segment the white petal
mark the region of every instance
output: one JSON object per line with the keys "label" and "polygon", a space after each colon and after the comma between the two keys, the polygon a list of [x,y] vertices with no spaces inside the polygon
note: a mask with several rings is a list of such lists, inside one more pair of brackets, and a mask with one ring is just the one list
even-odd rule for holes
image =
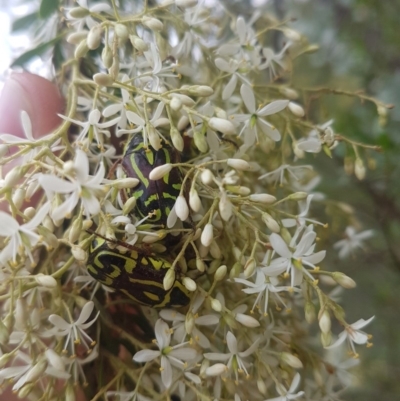
{"label": "white petal", "polygon": [[232,95],[234,91],[236,88],[238,78],[237,77],[234,73],[231,77],[231,78],[228,83],[223,90],[222,95],[222,99],[225,100],[229,99]]}
{"label": "white petal", "polygon": [[137,114],[133,112],[128,110],[126,113],[128,119],[130,123],[132,123],[139,126],[144,126],[145,121]]}
{"label": "white petal", "polygon": [[252,112],[252,114],[256,112],[255,101],[255,97],[252,89],[248,86],[244,84],[242,84],[240,90],[240,92],[246,107],[251,114]]}
{"label": "white petal", "polygon": [[222,361],[226,361],[229,359],[230,355],[231,354],[215,353],[206,353],[205,352],[204,357],[210,360]]}
{"label": "white petal", "polygon": [[300,378],[301,378],[299,373],[296,373],[296,374],[293,379],[289,389],[288,392],[289,393],[293,393],[297,388],[300,382]]}
{"label": "white petal", "polygon": [[288,100],[276,100],[278,101],[274,101],[260,109],[256,114],[259,116],[265,116],[274,114],[279,112],[286,108],[289,102]]}
{"label": "white petal", "polygon": [[163,356],[162,358],[161,356],[161,378],[163,383],[166,388],[169,388],[172,382],[172,368],[170,363],[167,358]]}
{"label": "white petal", "polygon": [[186,347],[182,347],[184,348],[177,348],[172,350],[169,354],[170,355],[175,358],[181,360],[185,361],[189,361],[195,358],[197,354],[196,350],[192,348]]}
{"label": "white petal", "polygon": [[147,362],[152,360],[160,356],[160,351],[150,350],[140,350],[142,351],[138,351],[133,357],[133,360],[137,362]]}
{"label": "white petal", "polygon": [[375,316],[373,316],[366,321],[364,319],[360,319],[356,322],[352,324],[351,323],[351,327],[355,330],[361,329],[362,328],[366,326],[373,320]]}
{"label": "white petal", "polygon": [[169,346],[171,334],[170,331],[168,324],[161,319],[158,319],[155,325],[155,333],[158,345],[161,351],[165,347]]}
{"label": "white petal", "polygon": [[11,236],[16,233],[19,229],[19,225],[17,221],[11,216],[7,213],[0,211],[0,224],[1,230],[0,235],[6,237]]}
{"label": "white petal", "polygon": [[228,348],[231,354],[236,354],[238,351],[237,346],[237,342],[236,338],[232,332],[228,331],[227,335],[226,336],[226,340]]}
{"label": "white petal", "polygon": [[77,321],[76,320],[76,325],[79,325],[85,322],[90,316],[93,311],[94,307],[94,302],[92,301],[88,301],[83,307],[79,317]]}
{"label": "white petal", "polygon": [[104,109],[102,113],[104,117],[109,117],[113,115],[122,110],[123,106],[122,104],[111,104]]}
{"label": "white petal", "polygon": [[281,256],[286,258],[290,258],[292,257],[292,253],[289,249],[287,245],[280,235],[276,234],[277,233],[272,233],[270,236],[270,241],[271,245],[276,252]]}

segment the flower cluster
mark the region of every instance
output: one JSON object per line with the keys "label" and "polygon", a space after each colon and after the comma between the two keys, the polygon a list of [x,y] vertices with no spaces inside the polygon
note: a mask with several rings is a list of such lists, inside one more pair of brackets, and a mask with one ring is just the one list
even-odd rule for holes
{"label": "flower cluster", "polygon": [[[1,163],[10,169],[0,182],[0,199],[9,202],[9,213],[0,211],[0,283],[1,307],[0,334],[0,383],[24,397],[31,393],[44,400],[73,399],[77,386],[86,386],[86,397],[119,400],[182,399],[291,400],[305,396],[313,400],[351,384],[343,380],[351,363],[333,369],[327,360],[328,350],[346,343],[353,357],[358,357],[355,344],[372,344],[361,329],[373,319],[349,324],[328,285],[354,288],[355,282],[343,273],[331,270],[320,234],[329,229],[322,219],[314,216],[314,204],[324,202],[324,195],[312,192],[319,179],[312,166],[302,163],[305,152],[330,154],[346,137],[334,135],[332,123],[313,122],[301,105],[301,90],[289,86],[292,62],[307,50],[305,38],[268,12],[247,18],[226,11],[219,3],[210,7],[195,0],[148,2],[101,3],[78,0],[76,5],[62,10],[69,29],[64,46],[73,52],[60,71],[68,103],[61,127],[39,140],[35,140],[27,111],[21,114],[26,140],[4,133],[0,138],[10,152]],[[359,234],[350,226],[346,237],[334,246],[344,258],[373,234],[369,230]],[[322,346],[317,351],[307,329],[318,321]],[[331,328],[333,319],[345,328],[334,342]],[[281,35],[283,45],[276,49],[271,32]],[[59,379],[64,381],[61,399],[55,394]],[[21,154],[24,164],[11,167]],[[354,222],[354,216],[343,212],[344,219]],[[318,375],[318,385],[305,384]],[[36,199],[28,208],[26,199]]]}

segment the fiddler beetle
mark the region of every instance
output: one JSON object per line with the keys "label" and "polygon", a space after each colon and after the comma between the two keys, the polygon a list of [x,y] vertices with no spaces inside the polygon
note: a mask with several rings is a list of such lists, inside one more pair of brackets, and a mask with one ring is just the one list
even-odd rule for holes
{"label": "fiddler beetle", "polygon": [[175,281],[170,289],[166,291],[163,286],[163,281],[167,272],[172,266],[170,262],[163,258],[157,255],[150,256],[135,250],[127,248],[125,253],[116,248],[112,250],[109,245],[109,241],[101,237],[96,237],[92,242],[90,247],[87,268],[89,274],[101,283],[123,294],[137,303],[155,308],[174,307],[179,307],[187,305],[190,301],[190,293],[182,283],[182,278],[179,271],[176,271],[176,277]]}
{"label": "fiddler beetle", "polygon": [[142,134],[136,134],[129,142],[126,147],[121,164],[124,171],[127,177],[133,177],[139,179],[139,184],[134,188],[125,190],[125,193],[128,198],[134,196],[136,199],[136,210],[141,217],[152,216],[148,218],[147,222],[165,225],[169,214],[172,209],[181,190],[183,178],[182,171],[178,168],[174,168],[160,180],[149,180],[149,174],[154,168],[168,163],[178,163],[180,160],[180,154],[171,146],[166,144],[158,150],[154,150],[151,145],[145,146]]}

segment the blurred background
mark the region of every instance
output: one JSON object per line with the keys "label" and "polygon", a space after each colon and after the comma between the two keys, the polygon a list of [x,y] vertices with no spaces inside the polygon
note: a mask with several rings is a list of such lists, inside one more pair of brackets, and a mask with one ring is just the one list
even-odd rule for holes
{"label": "blurred background", "polygon": [[[320,50],[295,61],[292,86],[296,88],[319,87],[353,92],[359,90],[395,106],[386,117],[377,113],[376,106],[371,103],[362,104],[358,98],[320,91],[306,98],[308,102],[316,101],[320,103],[319,114],[312,117],[314,121],[321,124],[334,117],[333,130],[356,141],[381,146],[383,152],[363,155],[369,162],[366,178],[361,182],[351,174],[346,174],[344,166],[346,157],[353,156],[345,153],[344,147],[339,147],[330,159],[321,155],[314,159],[313,155],[307,156],[304,162],[312,161],[323,177],[316,190],[326,194],[327,198],[346,202],[354,211],[354,220],[349,223],[361,230],[374,229],[374,235],[365,249],[344,260],[340,260],[334,252],[330,252],[328,262],[333,269],[343,271],[357,281],[357,288],[343,293],[343,303],[349,322],[375,315],[375,320],[366,330],[373,335],[374,347],[367,349],[359,348],[362,364],[356,369],[354,386],[343,395],[343,399],[355,401],[392,401],[400,398],[400,180],[400,49],[399,30],[400,0],[253,0],[250,4],[260,11],[275,12],[279,18],[293,21],[291,26],[306,36],[310,43],[319,45]],[[38,2],[2,0],[0,4],[0,81],[6,76],[13,57],[29,47],[29,40],[23,29],[24,25],[12,23],[13,19],[28,15],[37,8]],[[333,218],[335,212],[327,202],[312,212],[320,213],[319,217],[342,233],[348,222]],[[225,4],[248,19],[254,9],[249,7],[248,1],[226,1]],[[28,70],[47,76],[45,65],[50,60],[33,57]],[[332,245],[339,240],[340,236],[325,239]]]}

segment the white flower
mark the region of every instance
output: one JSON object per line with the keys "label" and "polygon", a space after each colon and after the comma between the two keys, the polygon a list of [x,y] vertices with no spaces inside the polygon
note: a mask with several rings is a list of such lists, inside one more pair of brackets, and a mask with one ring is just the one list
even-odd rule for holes
{"label": "white flower", "polygon": [[251,83],[241,74],[236,71],[241,67],[241,63],[233,59],[230,59],[229,62],[221,58],[215,59],[215,64],[218,69],[231,75],[231,77],[229,81],[224,88],[222,94],[222,99],[225,100],[229,99],[232,95],[236,88],[238,80],[239,80],[244,84],[251,86]]}
{"label": "white flower", "polygon": [[360,319],[354,323],[346,326],[344,331],[340,333],[338,338],[336,342],[325,348],[330,349],[340,346],[346,339],[353,354],[356,356],[358,355],[355,350],[354,344],[369,344],[368,341],[370,336],[361,330],[361,329],[369,324],[374,318],[374,316],[369,319],[365,321],[364,319]]}
{"label": "white flower", "polygon": [[154,113],[152,118],[147,122],[140,116],[136,113],[129,110],[126,113],[128,119],[130,123],[135,125],[137,127],[133,129],[122,129],[117,132],[117,137],[127,133],[129,134],[133,133],[142,132],[145,146],[150,142],[151,146],[156,150],[161,149],[161,139],[160,141],[161,134],[156,128],[160,126],[165,126],[169,124],[169,120],[165,117],[161,117],[164,107],[164,103],[160,102],[157,107]]}
{"label": "white flower", "polygon": [[339,259],[343,259],[350,255],[355,249],[359,248],[363,248],[363,241],[367,239],[372,237],[374,234],[373,230],[368,230],[357,233],[354,227],[348,226],[345,231],[346,235],[346,238],[335,243],[334,248],[339,250]]}
{"label": "white flower", "polygon": [[[258,178],[261,179],[267,178],[268,183],[274,183],[275,186],[279,182],[280,186],[287,182],[287,178],[288,177],[294,178],[297,182],[300,178],[294,173],[298,170],[307,169],[312,170],[313,168],[311,165],[295,166],[284,164],[277,169],[262,175]],[[285,178],[285,172],[287,172],[287,176]]]}
{"label": "white flower", "polygon": [[254,31],[251,26],[259,16],[256,13],[253,18],[246,24],[246,23],[243,17],[239,16],[236,22],[236,29],[237,37],[233,43],[227,43],[220,46],[217,51],[217,54],[225,57],[229,56],[233,56],[238,54],[239,58],[246,58],[246,48],[249,48],[257,42],[257,38]]}
{"label": "white flower", "polygon": [[[197,296],[194,302],[191,311],[184,315],[174,310],[168,309],[162,310],[159,315],[165,320],[173,322],[172,328],[174,333],[173,338],[179,343],[183,342],[188,334],[189,336],[203,348],[210,348],[211,345],[209,339],[195,326],[209,326],[218,324],[219,318],[217,315],[213,314],[198,316],[197,311],[204,300],[204,296]],[[190,332],[187,331],[188,327],[186,323],[189,317],[192,322],[192,327],[190,327]]]}
{"label": "white flower", "polygon": [[227,361],[226,365],[229,370],[234,370],[236,380],[238,380],[238,373],[241,369],[241,371],[245,372],[246,376],[249,376],[244,359],[253,353],[257,349],[260,338],[253,342],[253,344],[245,351],[239,352],[238,347],[237,340],[234,334],[230,330],[226,335],[226,340],[229,351],[228,353],[205,353],[204,356],[206,358],[213,361],[220,361],[225,362]]}
{"label": "white flower", "polygon": [[77,0],[78,5],[83,8],[89,11],[87,16],[83,18],[73,18],[67,12],[67,17],[73,21],[72,24],[77,24],[76,31],[81,31],[85,24],[90,28],[99,24],[89,15],[92,13],[98,14],[102,12],[109,11],[111,8],[109,4],[105,3],[97,3],[90,7],[88,7],[87,0]]}
{"label": "white flower", "polygon": [[34,258],[33,260],[32,250],[39,242],[41,238],[36,232],[37,227],[39,226],[50,209],[50,204],[47,202],[40,208],[32,219],[26,223],[21,225],[11,216],[7,213],[0,211],[0,228],[1,226],[0,236],[7,237],[8,241],[0,253],[0,266],[5,265],[9,260],[16,261],[16,256],[18,255],[22,248],[34,265]]}
{"label": "white flower", "polygon": [[173,73],[173,71],[176,66],[175,64],[168,65],[163,67],[163,64],[161,60],[160,53],[157,47],[154,43],[150,43],[150,49],[143,53],[146,60],[146,65],[140,65],[141,68],[148,66],[152,69],[149,71],[145,72],[137,77],[142,82],[146,85],[144,88],[151,92],[159,92],[164,81],[164,78],[176,78],[176,74]]}
{"label": "white flower", "polygon": [[309,223],[323,225],[323,223],[310,219],[306,217],[308,214],[310,205],[312,200],[315,194],[311,194],[307,196],[306,200],[300,201],[299,202],[299,206],[301,210],[296,219],[282,219],[282,223],[284,227],[292,227],[296,226],[296,225],[300,227],[305,226],[307,222]]}
{"label": "white flower", "polygon": [[[28,113],[22,110],[20,116],[22,126],[25,138],[18,136],[10,134],[0,134],[0,139],[3,143],[7,144],[24,145],[36,145],[34,144],[40,140],[33,137],[32,126],[31,121]],[[23,155],[23,161],[20,163],[22,164],[33,159],[39,152],[41,148],[38,146],[33,148]],[[50,138],[51,134],[45,136],[41,136],[40,139],[41,142],[45,141]],[[50,146],[54,149],[61,140],[59,139]]]}
{"label": "white flower", "polygon": [[52,211],[52,218],[56,220],[60,220],[68,216],[73,210],[80,199],[86,216],[97,215],[100,211],[100,204],[96,195],[104,189],[101,183],[104,179],[105,171],[104,165],[101,163],[99,168],[95,176],[89,175],[89,162],[86,153],[78,148],[73,165],[73,169],[75,173],[75,177],[69,177],[68,181],[52,175],[42,174],[38,176],[38,181],[45,191],[49,199],[53,198],[55,193],[65,194],[66,200]]}
{"label": "white flower", "polygon": [[88,322],[87,321],[94,309],[94,302],[90,301],[84,305],[78,318],[76,321],[68,322],[58,315],[54,314],[49,316],[49,321],[54,325],[56,330],[55,334],[58,336],[66,337],[64,348],[66,350],[70,342],[73,355],[76,344],[83,344],[88,350],[93,346],[94,342],[86,332],[85,330],[89,328],[97,319],[100,313],[99,311],[94,318]]}
{"label": "white flower", "polygon": [[291,46],[291,42],[288,42],[277,55],[271,48],[266,47],[262,49],[262,54],[266,61],[261,64],[257,66],[259,70],[270,69],[270,75],[271,81],[276,75],[274,63],[278,64],[282,69],[285,69],[285,65],[282,61],[286,51]]}
{"label": "white flower", "polygon": [[301,239],[297,245],[296,243],[302,228],[299,228],[296,232],[288,246],[279,234],[273,233],[270,236],[270,241],[271,245],[275,251],[280,257],[272,260],[269,266],[265,268],[265,273],[270,276],[276,276],[286,271],[286,274],[291,274],[291,286],[294,287],[299,285],[302,283],[303,273],[307,274],[313,281],[314,279],[304,266],[315,268],[315,264],[321,262],[324,258],[326,254],[326,251],[322,251],[314,253],[316,233],[313,230],[313,226],[309,225],[304,231]]}
{"label": "white flower", "polygon": [[295,392],[300,382],[300,374],[296,373],[288,390],[281,384],[277,385],[276,388],[277,392],[281,395],[279,397],[271,398],[270,398],[264,401],[288,401],[296,399],[301,397],[304,395],[304,391],[300,391],[296,393]]}
{"label": "white flower", "polygon": [[[104,117],[109,117],[116,114],[116,113],[120,113],[119,119],[117,122],[117,129],[126,129],[127,123],[126,109],[130,101],[130,97],[129,92],[125,89],[121,87],[121,98],[119,102],[116,102],[105,107],[102,113]],[[124,74],[121,78],[121,82],[128,81],[128,76]]]}
{"label": "white flower", "polygon": [[260,131],[269,137],[274,141],[279,141],[281,137],[280,133],[275,127],[265,120],[260,118],[281,112],[288,104],[290,100],[276,100],[265,106],[258,109],[256,109],[256,100],[252,89],[248,85],[242,84],[240,91],[242,97],[245,105],[249,112],[249,114],[237,114],[233,116],[233,122],[244,123],[239,135],[240,137],[244,132],[245,138],[244,140],[247,145],[252,145],[258,137],[258,132]]}
{"label": "white flower", "polygon": [[83,128],[82,130],[76,139],[77,142],[83,141],[90,130],[92,128],[93,133],[98,145],[103,147],[103,141],[101,137],[101,134],[105,135],[110,138],[110,132],[104,128],[110,127],[116,124],[120,121],[120,117],[117,117],[109,121],[100,124],[101,115],[100,111],[97,109],[90,111],[88,118],[88,121],[84,122],[70,118],[66,116],[58,115],[65,120],[69,121]]}
{"label": "white flower", "polygon": [[274,293],[279,300],[284,304],[283,300],[279,296],[277,293],[283,291],[290,291],[292,287],[285,286],[281,286],[277,287],[272,284],[269,277],[264,273],[263,269],[257,268],[256,273],[256,278],[254,283],[248,280],[240,278],[235,278],[235,281],[249,287],[242,290],[245,294],[258,294],[252,308],[253,312],[257,304],[261,312],[266,316],[268,315],[268,310],[269,292]]}
{"label": "white flower", "polygon": [[[331,146],[333,143],[333,139],[334,135],[331,126],[334,120],[329,120],[329,121],[318,127],[318,129],[314,129],[309,133],[307,138],[300,139],[297,143],[297,147],[301,150],[311,153],[320,153],[323,143],[327,143],[328,146]],[[323,130],[323,136],[321,137],[320,131]]]}
{"label": "white flower", "polygon": [[196,357],[197,353],[195,349],[187,347],[182,347],[188,343],[179,344],[174,346],[170,346],[171,336],[171,331],[167,324],[162,319],[158,319],[155,325],[156,344],[160,350],[143,350],[139,351],[133,356],[133,360],[137,362],[148,362],[153,360],[156,358],[161,357],[161,379],[166,388],[170,387],[172,383],[172,365],[181,369],[185,367],[184,361],[188,361],[193,359]]}

